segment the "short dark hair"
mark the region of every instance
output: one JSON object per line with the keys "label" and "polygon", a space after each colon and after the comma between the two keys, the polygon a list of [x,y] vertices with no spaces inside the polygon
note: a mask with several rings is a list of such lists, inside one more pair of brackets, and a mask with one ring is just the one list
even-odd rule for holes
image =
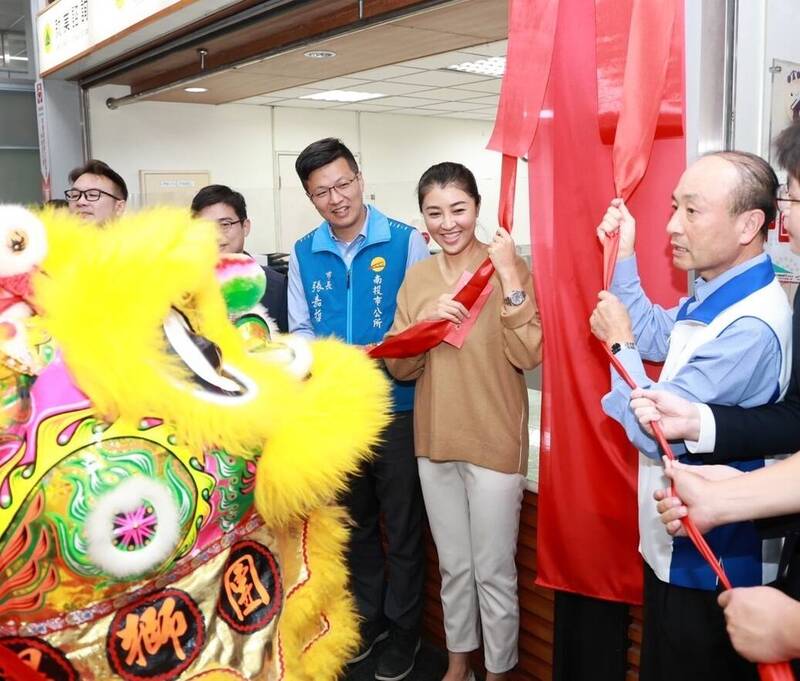
{"label": "short dark hair", "polygon": [[800,119],[794,121],[786,128],[779,133],[774,142],[774,146],[777,153],[776,157],[779,165],[787,171],[787,173],[797,181],[800,182]]}
{"label": "short dark hair", "polygon": [[122,200],[127,200],[129,195],[126,183],[123,178],[106,163],[96,159],[90,159],[82,166],[74,168],[69,175],[69,179],[70,183],[74,183],[82,174],[92,174],[107,178],[116,186],[122,196]]}
{"label": "short dark hair", "polygon": [[738,186],[731,192],[731,202],[729,207],[732,215],[738,215],[747,211],[758,209],[762,211],[765,217],[764,223],[761,228],[761,234],[766,240],[769,226],[775,219],[777,212],[777,206],[776,199],[779,182],[775,172],[768,162],[759,156],[748,152],[732,150],[731,151],[711,152],[706,156],[717,156],[731,163],[736,169],[739,176]]}
{"label": "short dark hair", "polygon": [[307,182],[310,175],[314,171],[335,161],[340,158],[344,158],[353,172],[359,174],[358,165],[353,154],[340,139],[329,137],[314,142],[306,147],[296,159],[295,166],[296,171],[303,185],[304,189],[308,189]]}
{"label": "short dark hair", "polygon": [[191,211],[193,215],[196,215],[207,207],[220,203],[224,204],[233,209],[239,219],[243,221],[247,219],[247,211],[245,199],[242,194],[233,190],[228,186],[217,184],[204,187],[196,194],[191,203]]}
{"label": "short dark hair", "polygon": [[481,200],[474,174],[464,165],[454,162],[443,162],[432,166],[424,172],[417,185],[417,197],[420,210],[422,210],[423,201],[428,192],[435,186],[441,186],[454,185],[472,197],[478,207],[480,206]]}

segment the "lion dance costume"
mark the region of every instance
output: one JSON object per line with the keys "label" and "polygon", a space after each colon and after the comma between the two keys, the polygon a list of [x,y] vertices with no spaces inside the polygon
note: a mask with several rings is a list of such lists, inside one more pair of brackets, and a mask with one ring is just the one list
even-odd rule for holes
{"label": "lion dance costume", "polygon": [[305,345],[289,337],[271,337],[248,305],[259,298],[249,277],[236,274],[247,262],[218,264],[214,227],[175,210],[159,209],[125,217],[104,231],[79,222],[64,212],[29,213],[20,207],[0,207],[0,664],[0,679],[166,681],[172,679],[297,681],[334,679],[358,643],[358,629],[343,557],[347,535],[346,518],[334,500],[376,440],[386,420],[389,392],[380,371],[358,350],[330,339]]}

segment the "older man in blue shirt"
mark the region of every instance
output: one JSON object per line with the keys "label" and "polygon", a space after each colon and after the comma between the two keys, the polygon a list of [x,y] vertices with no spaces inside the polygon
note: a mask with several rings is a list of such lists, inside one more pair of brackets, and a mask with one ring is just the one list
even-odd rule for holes
{"label": "older man in blue shirt", "polygon": [[[782,398],[788,383],[790,359],[791,310],[763,248],[767,228],[775,214],[776,176],[764,159],[742,152],[720,152],[702,157],[685,171],[673,195],[673,215],[667,227],[675,267],[696,272],[695,295],[668,311],[648,301],[639,281],[634,254],[635,222],[622,201],[614,199],[597,231],[601,241],[611,232],[620,231],[619,257],[610,292],[603,292],[591,319],[592,332],[610,348],[641,387],[658,387],[696,401],[753,406]],[[664,532],[651,498],[654,491],[666,486],[656,442],[640,426],[629,406],[631,388],[613,371],[611,392],[602,399],[603,410],[623,426],[630,440],[639,450],[639,503],[640,549],[645,560],[645,602],[641,681],[707,679],[758,679],[756,669],[736,654],[727,636],[723,616],[716,603],[716,577],[686,538],[672,538]],[[754,585],[770,581],[777,567],[778,546],[762,542],[751,522],[720,527],[706,537],[735,585]],[[651,381],[645,373],[642,358],[665,362],[658,382]],[[682,442],[673,445],[674,452],[683,462],[698,463]],[[744,471],[764,466],[763,458],[736,463]]]}

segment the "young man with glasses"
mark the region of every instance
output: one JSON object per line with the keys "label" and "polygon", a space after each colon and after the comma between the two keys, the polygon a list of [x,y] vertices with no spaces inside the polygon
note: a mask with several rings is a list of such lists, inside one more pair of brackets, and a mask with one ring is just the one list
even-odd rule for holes
{"label": "young man with glasses", "polygon": [[[397,294],[408,267],[429,255],[423,236],[413,228],[388,217],[363,201],[364,181],[353,154],[339,139],[328,138],[312,143],[299,155],[295,167],[306,193],[324,222],[296,243],[289,259],[289,329],[310,338],[332,335],[354,345],[367,346],[380,342],[393,323]],[[377,663],[375,678],[379,681],[399,681],[411,673],[420,642],[424,564],[421,536],[422,502],[413,442],[413,383],[392,382],[394,415],[375,450],[375,457],[353,481],[344,501],[353,520],[348,561],[353,592],[362,622],[362,647],[350,662],[355,663],[369,656],[377,642],[391,636]],[[378,521],[382,515],[387,541],[386,561],[382,549]]]}
{"label": "young man with glasses", "polygon": [[124,213],[128,197],[128,190],[125,182],[119,174],[102,161],[91,159],[83,166],[73,169],[68,177],[72,187],[65,191],[69,211],[85,220],[101,226],[119,217]]}
{"label": "young man with glasses", "polygon": [[[200,190],[193,199],[191,205],[192,214],[196,217],[216,222],[218,226],[218,244],[221,253],[244,253],[244,242],[251,229],[251,222],[248,217],[245,200],[242,194],[224,185],[209,185]],[[284,333],[288,333],[287,298],[287,277],[268,266],[262,266],[267,278],[267,288],[261,302],[278,325],[279,330]]]}

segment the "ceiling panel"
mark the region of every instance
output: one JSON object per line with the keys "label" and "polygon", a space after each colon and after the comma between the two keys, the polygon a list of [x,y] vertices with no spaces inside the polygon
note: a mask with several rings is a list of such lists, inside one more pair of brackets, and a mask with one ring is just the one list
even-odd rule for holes
{"label": "ceiling panel", "polygon": [[410,68],[404,65],[390,65],[357,72],[351,75],[356,78],[361,78],[369,80],[385,80],[411,74],[417,73],[419,69]]}
{"label": "ceiling panel", "polygon": [[290,100],[284,100],[278,105],[288,108],[312,108],[325,109],[332,108],[338,105],[338,102],[331,102],[300,99],[292,99]]}
{"label": "ceiling panel", "polygon": [[[463,45],[465,41],[465,36],[440,32],[416,30],[391,23],[323,41],[316,41],[300,49],[273,57],[243,68],[248,71],[307,77],[318,80],[329,75],[348,75],[363,69],[364,65],[379,66],[398,62],[426,53],[455,49]],[[310,59],[303,54],[310,50],[329,50],[336,53],[336,58],[323,60]]]}
{"label": "ceiling panel", "polygon": [[[449,88],[433,88],[421,90],[415,95],[424,98],[429,99],[450,101],[462,99],[473,99],[482,95],[473,91],[465,90],[455,87]],[[381,88],[385,85],[381,83]]]}
{"label": "ceiling panel", "polygon": [[494,107],[489,107],[477,109],[474,110],[474,113],[484,115],[490,116],[493,118],[496,116],[497,108],[496,106]]}
{"label": "ceiling panel", "polygon": [[505,56],[507,49],[507,39],[486,44],[473,46],[469,48],[468,52],[488,57]]}
{"label": "ceiling panel", "polygon": [[430,103],[422,107],[423,108],[431,110],[444,111],[472,111],[481,107],[466,102],[456,101],[441,101],[443,102]]}
{"label": "ceiling panel", "polygon": [[433,100],[411,97],[395,96],[373,100],[373,103],[379,104],[382,106],[388,106],[402,108],[423,107],[428,104],[431,104]]}
{"label": "ceiling panel", "polygon": [[[385,81],[369,81],[363,85],[353,89],[358,91],[371,92],[375,91],[387,95],[412,95],[422,97],[428,97],[428,93],[433,89],[429,86],[421,85],[414,85]],[[438,99],[438,97],[433,98]]]}
{"label": "ceiling panel", "polygon": [[379,106],[372,103],[372,101],[363,102],[340,105],[335,107],[336,110],[361,111],[369,112],[384,113],[395,110],[391,107]]}
{"label": "ceiling panel", "polygon": [[390,112],[393,114],[404,115],[429,116],[439,116],[443,112],[428,109],[414,108],[408,109],[397,109]]}
{"label": "ceiling panel", "polygon": [[349,77],[338,77],[324,80],[314,83],[314,88],[324,90],[341,90],[354,89],[358,86],[362,86],[363,84],[369,82],[362,79],[358,79]]}
{"label": "ceiling panel", "polygon": [[[477,104],[485,106],[497,106],[499,98],[499,95],[487,95],[489,96],[476,97],[466,97],[465,100],[471,103]],[[472,92],[468,95],[473,95],[476,93]],[[461,91],[464,92],[469,92],[467,91]]]}
{"label": "ceiling panel", "polygon": [[[378,92],[388,96],[362,102],[339,104],[326,103],[319,108],[413,116],[484,120],[494,120],[499,96],[485,90],[499,90],[501,79],[480,76],[481,80],[457,87],[435,87],[399,83],[394,80],[364,80],[364,71],[356,73],[362,78],[345,77],[310,83],[304,86],[271,93],[262,103],[258,97],[244,101],[282,107],[296,106],[298,100],[291,98],[322,90],[323,86],[331,88],[355,81],[350,89],[363,92]],[[404,62],[373,70],[372,76],[382,75],[391,79],[403,78],[411,72],[418,77],[425,77],[452,74],[435,67],[438,63],[453,63],[470,53],[460,50],[437,55],[437,59],[428,61],[429,67],[424,69],[421,60],[411,60],[418,65],[412,69]],[[497,52],[497,45],[504,45],[505,41],[471,46],[468,50]],[[303,100],[303,108],[313,108],[317,106],[314,101]],[[463,89],[466,87],[481,87],[482,91]]]}
{"label": "ceiling panel", "polygon": [[226,100],[239,99],[238,93],[242,91],[250,91],[254,89],[274,90],[297,84],[298,80],[284,77],[278,77],[268,78],[244,74],[237,72],[230,72],[206,78],[201,81],[191,83],[190,87],[205,87],[209,91],[202,93],[188,93],[182,88],[170,91],[170,101],[215,104],[222,98]]}
{"label": "ceiling panel", "polygon": [[423,13],[398,21],[398,25],[433,31],[440,31],[450,33],[454,33],[481,39],[473,42],[489,42],[507,36],[507,3],[500,0],[472,0],[451,6],[452,12],[435,12]]}
{"label": "ceiling panel", "polygon": [[490,116],[477,114],[473,112],[448,112],[443,116],[449,118],[466,119],[479,120],[490,121],[494,120],[495,116]]}
{"label": "ceiling panel", "polygon": [[392,79],[389,82],[396,82],[412,84],[428,85],[434,87],[445,87],[452,86],[463,87],[468,84],[473,84],[486,79],[486,76],[478,76],[454,71],[432,70]]}
{"label": "ceiling panel", "polygon": [[459,86],[461,89],[479,92],[498,94],[500,93],[501,83],[501,78],[491,78],[489,79],[478,82],[467,83]]}
{"label": "ceiling panel", "polygon": [[237,101],[236,104],[264,105],[271,105],[277,102],[283,101],[283,98],[278,97],[266,96],[258,96]]}
{"label": "ceiling panel", "polygon": [[[502,79],[448,70],[446,66],[489,56],[503,56],[506,48],[507,8],[503,0],[461,0],[436,6],[410,17],[360,29],[347,34],[312,42],[284,53],[239,64],[236,68],[214,75],[192,79],[191,85],[209,88],[207,93],[187,94],[182,86],[151,96],[151,100],[222,104],[230,102],[259,106],[311,108],[433,117],[493,120]],[[345,103],[298,99],[304,95],[331,89],[378,93],[386,96],[362,102]],[[308,50],[330,50],[337,53],[333,59],[315,60],[303,56]],[[152,86],[166,74],[151,75],[138,83]]]}
{"label": "ceiling panel", "polygon": [[453,65],[485,58],[481,55],[475,54],[468,51],[460,50],[462,51],[455,51],[412,60],[404,62],[404,66],[409,66],[424,69],[435,69],[446,68]]}
{"label": "ceiling panel", "polygon": [[268,96],[277,97],[281,99],[293,98],[297,98],[312,94],[322,91],[315,88],[307,87],[294,87],[281,90],[271,91]]}

